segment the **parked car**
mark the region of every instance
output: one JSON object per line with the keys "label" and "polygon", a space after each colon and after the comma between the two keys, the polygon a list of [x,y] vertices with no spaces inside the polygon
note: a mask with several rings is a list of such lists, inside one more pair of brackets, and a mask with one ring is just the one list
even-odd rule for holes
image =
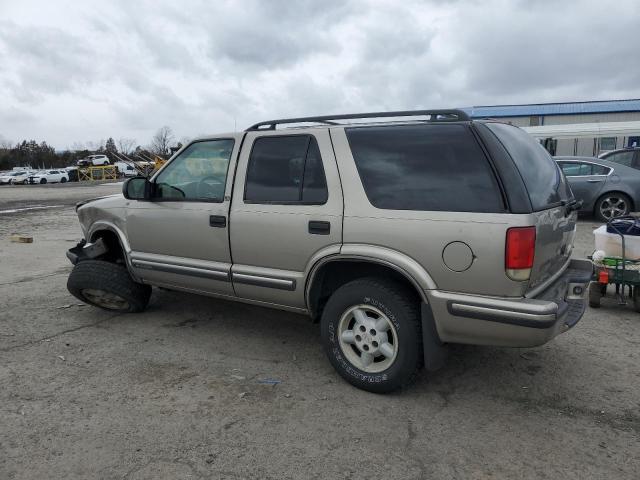
{"label": "parked car", "polygon": [[15,185],[18,184],[27,184],[30,176],[36,172],[30,171],[23,171],[25,172],[20,172],[16,175],[14,175],[11,181],[11,183]]}
{"label": "parked car", "polygon": [[[593,265],[587,260],[570,259],[576,224],[576,202],[557,164],[533,138],[517,127],[488,120],[472,120],[460,110],[363,114],[266,121],[241,132],[195,139],[149,179],[137,176],[124,181],[123,194],[81,203],[76,209],[85,239],[66,253],[74,265],[67,284],[69,291],[83,302],[112,311],[137,312],[148,306],[152,285],[307,314],[321,323],[321,338],[330,362],[349,383],[369,391],[386,392],[408,385],[423,365],[431,371],[442,365],[446,343],[528,347],[542,344],[577,324],[583,314]],[[404,122],[379,123],[382,117],[405,117]],[[250,348],[251,339],[242,338],[242,348]],[[349,119],[372,120],[349,125]]]}
{"label": "parked car", "polygon": [[64,183],[68,182],[69,178],[68,173],[64,170],[43,170],[29,176],[28,179],[28,183],[33,184],[60,183]]}
{"label": "parked car", "polygon": [[82,159],[78,160],[77,165],[82,167],[93,166],[102,166],[111,164],[107,156],[102,154],[94,154]]}
{"label": "parked car", "polygon": [[640,206],[640,171],[633,168],[601,159],[589,157],[559,156],[555,158],[565,175],[577,200],[583,200],[581,211],[594,214],[598,220],[605,222],[614,217],[626,216]]}
{"label": "parked car", "polygon": [[13,180],[17,177],[18,177],[25,173],[21,171],[10,171],[0,175],[0,185],[4,184],[8,185],[14,183]]}
{"label": "parked car", "polygon": [[640,148],[634,147],[629,147],[627,148],[609,151],[600,155],[598,159],[606,160],[610,162],[637,169],[640,169]]}

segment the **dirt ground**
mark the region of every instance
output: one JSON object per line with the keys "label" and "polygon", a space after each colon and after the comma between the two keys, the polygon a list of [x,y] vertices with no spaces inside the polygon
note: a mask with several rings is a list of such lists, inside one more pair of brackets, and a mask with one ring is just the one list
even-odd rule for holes
{"label": "dirt ground", "polygon": [[[421,377],[411,389],[392,395],[375,395],[352,388],[335,373],[321,349],[318,326],[295,314],[156,289],[146,313],[113,315],[81,304],[66,291],[66,279],[71,267],[64,254],[81,236],[72,205],[80,199],[119,192],[120,186],[50,186],[0,187],[0,479],[86,478],[125,479],[311,478],[494,479],[640,479],[640,314],[609,299],[600,310],[590,310],[574,329],[540,348],[520,349],[455,346],[444,369]],[[591,253],[593,219],[581,220],[575,256]],[[10,243],[11,232],[33,235],[34,244]],[[1,211],[30,206],[56,206],[11,213]]]}

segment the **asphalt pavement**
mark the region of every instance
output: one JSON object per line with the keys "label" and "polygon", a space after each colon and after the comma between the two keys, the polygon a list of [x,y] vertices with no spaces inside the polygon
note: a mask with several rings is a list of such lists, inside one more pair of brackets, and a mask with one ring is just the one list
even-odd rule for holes
{"label": "asphalt pavement", "polygon": [[[279,479],[340,478],[363,479],[636,479],[640,477],[640,314],[607,298],[599,310],[590,309],[574,329],[539,348],[519,349],[455,346],[445,367],[432,375],[423,374],[410,389],[389,395],[377,395],[354,389],[336,374],[321,349],[318,326],[299,315],[154,288],[149,310],[140,314],[113,314],[81,304],[66,291],[66,279],[71,267],[64,254],[81,236],[73,206],[80,199],[119,192],[120,186],[69,186],[0,187],[0,479],[85,478],[126,479],[206,479],[231,478]],[[592,251],[594,219],[581,219],[574,254],[583,257]],[[34,236],[31,244],[10,243],[9,236],[15,232]],[[2,214],[1,211],[40,205],[49,207]]]}

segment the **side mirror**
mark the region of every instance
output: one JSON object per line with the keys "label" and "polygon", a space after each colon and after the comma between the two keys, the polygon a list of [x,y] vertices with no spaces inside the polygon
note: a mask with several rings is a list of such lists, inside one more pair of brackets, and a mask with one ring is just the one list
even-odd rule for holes
{"label": "side mirror", "polygon": [[123,195],[126,199],[133,200],[149,200],[151,196],[151,184],[146,177],[134,177],[126,180],[123,185]]}

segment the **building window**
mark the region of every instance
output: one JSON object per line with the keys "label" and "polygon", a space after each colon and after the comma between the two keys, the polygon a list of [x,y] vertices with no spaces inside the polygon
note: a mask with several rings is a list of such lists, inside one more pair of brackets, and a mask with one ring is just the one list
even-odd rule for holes
{"label": "building window", "polygon": [[616,137],[604,137],[600,138],[600,152],[605,151],[615,150],[616,149],[617,139]]}

